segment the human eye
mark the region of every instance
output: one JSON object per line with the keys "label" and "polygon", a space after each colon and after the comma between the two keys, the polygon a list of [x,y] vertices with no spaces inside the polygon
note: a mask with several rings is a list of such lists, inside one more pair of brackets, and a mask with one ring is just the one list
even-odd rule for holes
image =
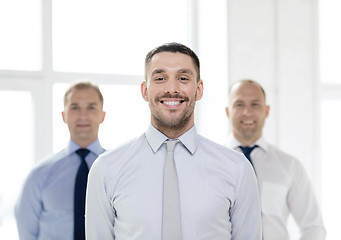
{"label": "human eye", "polygon": [[241,102],[236,102],[234,105],[235,107],[240,108],[244,106],[245,105]]}
{"label": "human eye", "polygon": [[70,108],[72,110],[78,110],[80,108],[76,105],[71,105]]}
{"label": "human eye", "polygon": [[180,79],[178,80],[183,81],[189,81],[190,79],[188,77],[182,76],[178,78]]}
{"label": "human eye", "polygon": [[163,76],[155,76],[153,79],[153,81],[157,83],[161,83],[167,79]]}
{"label": "human eye", "polygon": [[96,110],[97,108],[97,104],[93,103],[95,104],[92,104],[88,105],[87,109],[90,110]]}
{"label": "human eye", "polygon": [[253,105],[251,106],[255,107],[259,107],[261,105],[257,102],[255,102],[251,104]]}

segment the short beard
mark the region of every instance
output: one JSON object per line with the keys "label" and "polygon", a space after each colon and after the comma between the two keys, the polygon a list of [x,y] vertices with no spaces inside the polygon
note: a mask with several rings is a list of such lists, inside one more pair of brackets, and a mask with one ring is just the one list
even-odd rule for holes
{"label": "short beard", "polygon": [[[151,113],[151,117],[155,120],[156,128],[163,133],[167,135],[166,133],[177,132],[181,132],[185,130],[186,130],[188,124],[191,120],[192,116],[194,112],[196,101],[194,100],[194,105],[192,111],[185,112],[185,114],[182,119],[177,119],[166,121],[169,119],[162,119],[162,115],[160,115],[156,112],[155,114]],[[183,102],[187,103],[191,100],[186,96],[183,96],[179,94],[173,94],[167,93],[162,96],[156,97],[155,100],[155,105],[157,105],[161,98],[173,98],[182,99]],[[195,100],[197,95],[197,94],[195,94],[194,98]]]}
{"label": "short beard", "polygon": [[163,132],[166,131],[176,131],[183,130],[186,126],[190,119],[193,114],[193,110],[191,113],[178,121],[174,121],[170,122],[168,121],[164,121],[152,114],[152,117],[156,120],[157,124],[157,128]]}

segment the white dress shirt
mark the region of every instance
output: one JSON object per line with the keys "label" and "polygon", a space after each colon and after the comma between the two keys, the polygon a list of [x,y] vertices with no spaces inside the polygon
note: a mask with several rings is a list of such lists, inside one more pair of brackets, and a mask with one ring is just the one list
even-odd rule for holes
{"label": "white dress shirt", "polygon": [[[178,138],[181,142],[176,145],[174,152],[174,159],[176,164],[179,182],[182,234],[182,240],[246,240],[261,239],[261,223],[260,206],[257,182],[253,169],[246,159],[242,154],[214,143],[198,135],[194,127]],[[146,133],[121,147],[115,150],[109,151],[97,159],[89,173],[86,206],[86,235],[88,240],[107,240],[111,239],[122,240],[160,240],[162,235],[163,172],[166,155],[166,147],[164,143],[167,137],[150,125]]]}
{"label": "white dress shirt", "polygon": [[[288,214],[292,214],[300,229],[301,235],[300,240],[321,240],[325,239],[326,233],[318,204],[308,177],[302,165],[298,160],[266,142],[263,137],[250,146],[259,145],[251,153],[251,159],[257,176],[260,192],[262,211],[263,233],[263,240],[289,240],[289,235],[287,229]],[[241,152],[240,147],[242,144],[231,135],[228,146],[236,150]]]}

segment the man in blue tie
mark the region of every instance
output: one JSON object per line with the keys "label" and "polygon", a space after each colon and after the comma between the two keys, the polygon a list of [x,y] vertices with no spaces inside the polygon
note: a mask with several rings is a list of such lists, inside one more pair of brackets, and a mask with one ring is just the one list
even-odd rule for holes
{"label": "man in blue tie", "polygon": [[21,194],[15,207],[15,215],[20,239],[25,240],[49,239],[52,240],[85,240],[84,222],[85,196],[88,171],[97,157],[106,150],[99,143],[98,136],[99,126],[104,121],[105,113],[103,110],[103,97],[97,85],[90,82],[76,82],[69,87],[64,96],[64,110],[62,113],[63,120],[68,126],[70,137],[69,142],[65,149],[48,157],[32,170],[25,183]]}
{"label": "man in blue tie", "polygon": [[116,149],[109,151],[98,158],[89,173],[86,206],[86,238],[93,240],[209,240],[261,240],[261,228],[260,205],[256,178],[252,167],[241,154],[217,144],[199,135],[194,124],[194,110],[196,102],[203,97],[203,82],[200,77],[200,64],[197,55],[187,46],[177,43],[168,43],[160,46],[150,51],[145,57],[145,79],[141,84],[141,93],[144,100],[149,104],[151,124],[145,133]]}
{"label": "man in blue tie", "polygon": [[289,213],[293,216],[300,229],[301,235],[300,239],[319,240],[325,239],[325,230],[320,211],[309,180],[305,171],[299,161],[293,157],[283,152],[274,146],[266,142],[262,135],[262,131],[267,117],[269,113],[269,107],[266,103],[266,97],[265,92],[260,84],[252,80],[243,80],[235,82],[230,88],[228,106],[226,109],[226,113],[231,123],[232,131],[228,146],[236,150],[244,153],[253,166],[258,180],[259,188],[261,199],[263,231],[263,240],[289,240],[289,236],[287,228],[286,229]]}

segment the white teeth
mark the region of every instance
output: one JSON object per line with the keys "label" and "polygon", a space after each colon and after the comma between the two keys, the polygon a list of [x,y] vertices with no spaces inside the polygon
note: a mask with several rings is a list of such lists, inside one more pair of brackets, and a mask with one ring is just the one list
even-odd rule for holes
{"label": "white teeth", "polygon": [[170,102],[164,102],[164,104],[171,105],[176,105],[180,103],[179,101],[172,101]]}
{"label": "white teeth", "polygon": [[252,121],[243,121],[244,124],[252,124],[254,122]]}

